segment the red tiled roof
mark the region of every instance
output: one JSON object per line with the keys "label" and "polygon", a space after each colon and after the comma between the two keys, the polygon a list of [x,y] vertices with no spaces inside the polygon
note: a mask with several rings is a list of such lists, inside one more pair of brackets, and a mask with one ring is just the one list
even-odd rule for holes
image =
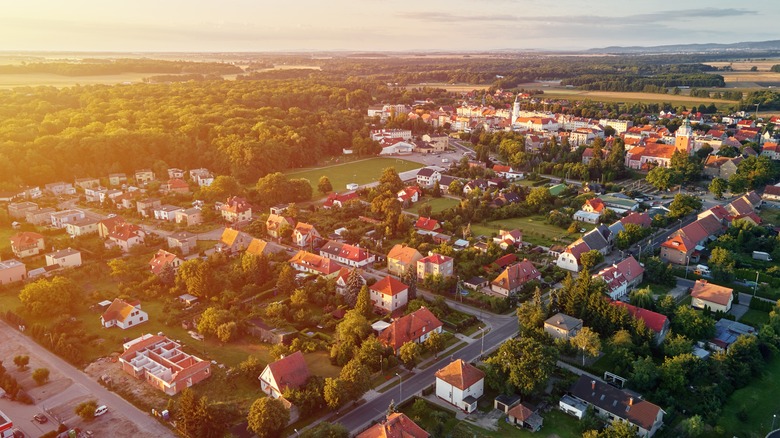
{"label": "red tiled roof", "polygon": [[602,212],[606,206],[600,198],[594,198],[592,199],[588,199],[585,203],[591,207],[595,212]]}
{"label": "red tiled roof", "polygon": [[620,221],[623,225],[631,223],[647,228],[651,227],[652,221],[650,217],[647,213],[632,212],[625,217],[620,219]]}
{"label": "red tiled roof", "polygon": [[179,178],[173,178],[168,181],[167,184],[170,190],[181,189],[188,189],[189,185],[183,180]]}
{"label": "red tiled roof", "polygon": [[764,194],[766,195],[775,196],[780,196],[780,186],[767,185],[764,190]]}
{"label": "red tiled roof", "polygon": [[341,194],[336,193],[328,195],[327,199],[323,205],[326,208],[330,208],[338,203],[343,204],[351,200],[359,198],[357,192],[349,192]]}
{"label": "red tiled roof", "polygon": [[429,438],[430,434],[424,430],[410,419],[404,413],[391,413],[384,421],[374,425],[356,436],[356,438]]}
{"label": "red tiled roof", "polygon": [[695,245],[686,237],[682,235],[676,235],[667,240],[660,245],[663,247],[687,253],[688,252],[693,250]]}
{"label": "red tiled roof", "polygon": [[465,390],[485,378],[485,373],[481,370],[466,362],[461,359],[457,359],[435,373],[436,378],[441,380],[461,390]]}
{"label": "red tiled roof", "polygon": [[439,222],[431,218],[419,217],[415,225],[415,228],[421,229],[429,231],[434,231],[440,228]]}
{"label": "red tiled roof", "polygon": [[33,232],[28,232],[20,232],[11,237],[10,239],[12,247],[18,250],[22,250],[28,248],[35,247],[38,245],[38,241],[45,238],[43,236],[37,233]]}
{"label": "red tiled roof", "polygon": [[728,288],[710,283],[705,280],[697,280],[691,292],[691,297],[715,303],[721,305],[726,306],[733,297],[733,289]]}
{"label": "red tiled roof", "polygon": [[437,265],[441,265],[448,262],[454,259],[451,257],[445,256],[438,254],[433,254],[418,260],[418,263],[428,263]]}
{"label": "red tiled roof", "polygon": [[149,262],[151,269],[152,273],[158,275],[163,272],[163,271],[167,265],[175,261],[178,257],[174,254],[160,248],[158,251]]}
{"label": "red tiled roof", "polygon": [[534,413],[533,411],[525,406],[522,403],[515,406],[508,411],[507,410],[507,415],[517,419],[524,422],[531,417]]}
{"label": "red tiled roof", "polygon": [[541,278],[541,274],[529,260],[525,259],[523,261],[517,264],[509,266],[491,283],[506,290],[513,290],[532,280],[537,280]]}
{"label": "red tiled roof", "polygon": [[235,196],[234,196],[227,199],[226,203],[221,207],[222,211],[225,211],[233,213],[238,214],[251,210],[251,206],[249,204],[245,199]]}
{"label": "red tiled roof", "polygon": [[383,295],[393,296],[398,294],[408,289],[407,285],[391,276],[388,275],[370,287],[370,289],[379,293]]}
{"label": "red tiled roof", "polygon": [[123,223],[118,225],[111,230],[108,236],[117,240],[126,241],[132,238],[139,236],[139,232],[142,231],[140,227],[133,224]]}
{"label": "red tiled roof", "polygon": [[277,389],[281,392],[288,388],[292,388],[297,389],[303,387],[310,376],[309,370],[303,355],[300,351],[296,352],[269,364],[268,367],[276,382],[279,387]]}
{"label": "red tiled roof", "polygon": [[126,302],[122,299],[116,298],[103,314],[101,316],[104,322],[112,321],[117,320],[124,321],[131,312],[135,309],[135,305],[141,304],[137,302],[132,303]]}
{"label": "red tiled roof", "polygon": [[629,283],[644,273],[644,269],[639,263],[633,256],[629,255],[629,257],[623,260],[617,264],[617,268],[626,279]]}
{"label": "red tiled roof", "polygon": [[379,340],[385,344],[397,350],[405,343],[419,338],[425,334],[435,330],[443,325],[441,322],[429,309],[423,307],[412,313],[404,316],[397,319],[386,329],[379,334]]}
{"label": "red tiled roof", "polygon": [[664,328],[668,320],[666,316],[646,309],[641,308],[619,301],[612,301],[610,304],[625,308],[632,317],[636,319],[640,319],[645,322],[645,326],[657,333],[660,333]]}

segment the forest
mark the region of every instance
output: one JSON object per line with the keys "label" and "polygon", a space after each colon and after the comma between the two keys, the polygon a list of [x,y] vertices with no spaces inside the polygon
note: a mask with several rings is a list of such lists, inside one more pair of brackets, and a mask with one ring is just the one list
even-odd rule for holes
{"label": "forest", "polygon": [[147,59],[97,59],[91,58],[76,62],[59,61],[55,62],[35,62],[16,65],[0,65],[0,74],[41,73],[46,73],[69,76],[111,75],[125,73],[160,73],[175,74],[188,73],[211,74],[235,74],[244,72],[241,68],[232,64],[211,62],[177,61],[171,61]]}
{"label": "forest", "polygon": [[372,146],[365,131],[364,114],[371,97],[359,84],[325,85],[306,80],[274,81],[235,81],[214,80],[182,83],[76,87],[60,89],[49,87],[29,87],[0,91],[3,103],[0,114],[0,185],[38,184],[89,176],[103,176],[115,172],[131,172],[140,168],[162,169],[167,166],[185,168],[206,167],[219,174],[231,175],[244,182],[254,182],[260,177],[272,172],[315,164],[322,157],[341,153],[342,148],[351,147],[358,153],[367,152]]}

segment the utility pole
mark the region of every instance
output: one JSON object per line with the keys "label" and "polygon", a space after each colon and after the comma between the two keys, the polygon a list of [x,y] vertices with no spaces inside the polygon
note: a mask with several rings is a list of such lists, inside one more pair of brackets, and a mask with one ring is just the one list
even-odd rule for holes
{"label": "utility pole", "polygon": [[756,280],[754,286],[754,290],[753,297],[757,296],[756,295],[758,282],[759,280],[759,271],[757,271],[756,274]]}
{"label": "utility pole", "polygon": [[399,405],[402,401],[402,379],[400,374],[398,373],[395,375],[399,377]]}

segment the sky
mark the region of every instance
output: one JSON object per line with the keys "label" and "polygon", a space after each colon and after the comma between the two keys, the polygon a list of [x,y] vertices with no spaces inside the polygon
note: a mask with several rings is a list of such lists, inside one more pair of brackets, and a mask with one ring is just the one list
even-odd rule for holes
{"label": "sky", "polygon": [[776,25],[780,20],[780,9],[776,0],[758,0],[739,2],[721,0],[672,2],[625,0],[427,0],[299,0],[295,1],[265,0],[101,0],[25,0],[4,3],[0,19],[0,51],[115,51],[182,52],[326,51],[333,50],[384,51],[430,50],[467,51],[511,49],[518,50],[577,50],[597,47],[638,45],[645,46],[686,43],[726,43],[780,39]]}

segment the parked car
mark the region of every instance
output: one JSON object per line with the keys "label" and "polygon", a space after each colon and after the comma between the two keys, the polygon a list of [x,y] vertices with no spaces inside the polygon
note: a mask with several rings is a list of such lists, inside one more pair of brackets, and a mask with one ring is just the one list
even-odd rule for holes
{"label": "parked car", "polygon": [[47,423],[48,419],[44,414],[40,413],[35,415],[34,415],[33,419],[40,424],[42,424]]}
{"label": "parked car", "polygon": [[95,409],[95,417],[101,416],[102,415],[108,412],[108,410],[107,406],[103,405],[102,405]]}

